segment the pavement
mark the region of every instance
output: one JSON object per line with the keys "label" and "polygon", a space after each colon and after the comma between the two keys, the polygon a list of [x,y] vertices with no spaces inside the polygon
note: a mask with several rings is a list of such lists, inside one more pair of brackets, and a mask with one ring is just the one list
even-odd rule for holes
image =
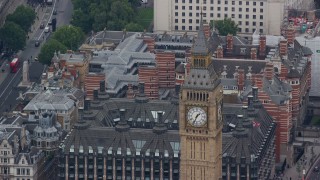
{"label": "pavement", "polygon": [[[306,145],[305,152],[304,154],[294,166],[290,167],[285,169],[283,174],[280,178],[280,179],[285,180],[299,180],[303,179],[303,174],[305,178],[308,173],[308,172],[312,172],[313,167],[314,163],[315,162],[319,159],[320,151],[320,145],[318,144],[312,144],[310,145]],[[306,179],[309,180],[317,180],[315,179]],[[319,139],[317,138],[312,138],[315,139]]]}

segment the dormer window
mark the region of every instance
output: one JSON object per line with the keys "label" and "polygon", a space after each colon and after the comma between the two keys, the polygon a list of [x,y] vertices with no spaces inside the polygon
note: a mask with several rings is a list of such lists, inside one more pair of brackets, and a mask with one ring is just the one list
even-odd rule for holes
{"label": "dormer window", "polygon": [[240,54],[245,54],[246,52],[246,48],[240,48]]}
{"label": "dormer window", "polygon": [[22,160],[22,164],[25,164],[25,162],[23,158]]}

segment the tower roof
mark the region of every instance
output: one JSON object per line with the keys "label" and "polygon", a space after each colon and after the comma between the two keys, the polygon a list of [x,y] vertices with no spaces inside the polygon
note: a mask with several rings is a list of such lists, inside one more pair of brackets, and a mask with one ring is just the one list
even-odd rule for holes
{"label": "tower roof", "polygon": [[205,35],[204,29],[203,27],[202,10],[201,12],[200,27],[198,31],[197,39],[196,39],[194,44],[193,45],[192,50],[191,50],[193,54],[207,55],[209,52],[208,44],[207,39]]}

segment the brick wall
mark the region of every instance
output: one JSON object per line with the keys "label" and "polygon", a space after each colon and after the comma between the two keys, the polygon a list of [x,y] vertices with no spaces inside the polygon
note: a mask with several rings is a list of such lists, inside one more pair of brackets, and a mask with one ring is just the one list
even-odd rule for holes
{"label": "brick wall", "polygon": [[162,88],[174,88],[175,86],[175,54],[172,52],[163,52],[160,51],[156,52],[156,62],[158,71],[159,81],[159,87]]}
{"label": "brick wall", "polygon": [[99,89],[100,85],[100,81],[103,80],[105,80],[105,74],[103,73],[89,73],[85,78],[85,88],[86,94],[88,98],[93,99],[93,90],[95,89]]}
{"label": "brick wall", "polygon": [[[144,84],[144,91],[145,95],[151,99],[158,99],[159,97],[159,82],[158,69],[155,67],[144,66],[140,66],[139,69],[139,80],[140,84],[142,81]],[[174,84],[174,79],[173,82]]]}

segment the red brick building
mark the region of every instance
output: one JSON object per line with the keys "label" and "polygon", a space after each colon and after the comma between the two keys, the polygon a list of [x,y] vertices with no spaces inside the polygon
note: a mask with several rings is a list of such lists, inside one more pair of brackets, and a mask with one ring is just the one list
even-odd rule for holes
{"label": "red brick building", "polygon": [[174,52],[162,51],[157,51],[156,54],[156,65],[158,70],[159,84],[159,88],[174,88],[175,86],[175,56]]}
{"label": "red brick building", "polygon": [[149,66],[140,66],[138,71],[139,75],[139,82],[142,83],[143,81],[144,85],[144,91],[145,95],[151,99],[158,99],[159,97],[159,76],[158,69],[157,67]]}
{"label": "red brick building", "polygon": [[93,90],[98,89],[100,86],[100,81],[105,81],[105,74],[103,73],[88,73],[86,77],[85,78],[85,83],[84,83],[85,85],[86,97],[92,99],[93,99]]}

